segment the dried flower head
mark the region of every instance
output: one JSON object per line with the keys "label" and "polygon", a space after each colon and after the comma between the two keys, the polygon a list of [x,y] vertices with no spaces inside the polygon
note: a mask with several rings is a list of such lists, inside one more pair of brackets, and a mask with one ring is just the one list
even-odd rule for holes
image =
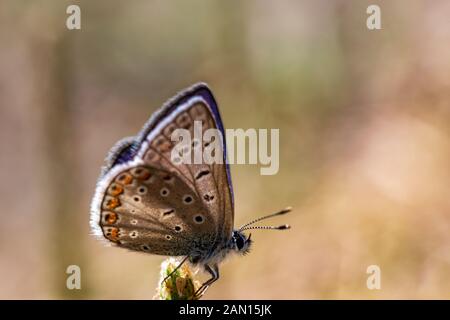
{"label": "dried flower head", "polygon": [[[167,300],[194,300],[199,298],[194,296],[196,291],[200,286],[200,282],[194,279],[197,271],[192,271],[189,264],[185,263],[179,268],[175,270],[182,260],[174,258],[169,258],[161,263],[161,276],[158,287],[156,299]],[[168,278],[164,281],[167,276]]]}

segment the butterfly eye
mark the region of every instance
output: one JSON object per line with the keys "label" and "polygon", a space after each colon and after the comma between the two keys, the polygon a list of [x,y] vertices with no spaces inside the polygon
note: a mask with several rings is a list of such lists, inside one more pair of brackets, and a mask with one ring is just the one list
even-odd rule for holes
{"label": "butterfly eye", "polygon": [[240,250],[243,248],[245,243],[244,244],[244,239],[242,237],[238,236],[235,240],[237,249]]}
{"label": "butterfly eye", "polygon": [[176,225],[174,229],[175,229],[176,232],[181,232],[182,231],[182,227],[178,225]]}

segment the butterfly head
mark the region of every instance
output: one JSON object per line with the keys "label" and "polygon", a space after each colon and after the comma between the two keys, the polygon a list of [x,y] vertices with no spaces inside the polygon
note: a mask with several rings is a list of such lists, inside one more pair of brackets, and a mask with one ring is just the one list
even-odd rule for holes
{"label": "butterfly head", "polygon": [[234,230],[232,235],[231,244],[232,249],[239,253],[243,254],[247,254],[250,250],[250,247],[252,242],[251,237],[251,233],[247,238],[245,235],[242,231],[238,230]]}
{"label": "butterfly head", "polygon": [[253,226],[253,224],[262,220],[280,215],[286,214],[291,211],[291,207],[289,207],[282,210],[272,214],[258,218],[242,226],[237,230],[233,231],[230,245],[232,249],[240,253],[245,254],[249,252],[252,242],[250,233],[248,237],[243,233],[246,230],[285,230],[290,229],[290,225],[270,226]]}

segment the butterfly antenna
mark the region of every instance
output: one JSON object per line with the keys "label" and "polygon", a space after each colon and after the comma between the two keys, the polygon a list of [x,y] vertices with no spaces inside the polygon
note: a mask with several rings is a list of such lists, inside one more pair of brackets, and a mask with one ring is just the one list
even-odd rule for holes
{"label": "butterfly antenna", "polygon": [[286,214],[292,210],[292,207],[288,207],[284,209],[274,213],[261,217],[247,223],[240,227],[239,231],[247,230],[252,229],[275,229],[280,230],[287,229],[291,228],[288,225],[284,225],[276,227],[271,226],[269,227],[254,227],[248,228],[248,226],[249,226],[260,221],[273,217],[280,215]]}
{"label": "butterfly antenna", "polygon": [[290,225],[284,224],[286,225],[274,226],[252,226],[244,228],[241,228],[240,231],[249,230],[286,230],[291,228]]}

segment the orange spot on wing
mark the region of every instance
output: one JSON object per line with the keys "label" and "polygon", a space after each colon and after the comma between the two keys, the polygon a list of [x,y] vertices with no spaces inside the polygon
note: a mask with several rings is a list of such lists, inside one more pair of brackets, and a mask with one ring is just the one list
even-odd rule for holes
{"label": "orange spot on wing", "polygon": [[133,178],[130,174],[126,173],[122,173],[117,179],[117,181],[125,185],[126,185],[130,184],[133,180]]}
{"label": "orange spot on wing", "polygon": [[110,187],[109,186],[108,193],[113,196],[117,196],[123,193],[123,187],[117,184],[113,183]]}
{"label": "orange spot on wing", "polygon": [[120,202],[118,198],[111,198],[105,201],[107,202],[105,204],[106,208],[111,210],[119,206],[120,204]]}
{"label": "orange spot on wing", "polygon": [[139,179],[143,180],[147,180],[151,175],[150,171],[147,169],[142,167],[138,167],[132,171],[133,176]]}
{"label": "orange spot on wing", "polygon": [[120,232],[118,228],[111,228],[111,230],[107,232],[106,231],[105,237],[111,241],[116,242],[118,242],[118,239],[120,235]]}
{"label": "orange spot on wing", "polygon": [[118,215],[116,213],[112,212],[109,212],[105,214],[105,218],[104,219],[107,224],[112,224],[116,223],[118,219]]}
{"label": "orange spot on wing", "polygon": [[149,171],[144,171],[146,172],[143,172],[141,176],[139,178],[143,180],[146,180],[150,178],[151,174]]}

